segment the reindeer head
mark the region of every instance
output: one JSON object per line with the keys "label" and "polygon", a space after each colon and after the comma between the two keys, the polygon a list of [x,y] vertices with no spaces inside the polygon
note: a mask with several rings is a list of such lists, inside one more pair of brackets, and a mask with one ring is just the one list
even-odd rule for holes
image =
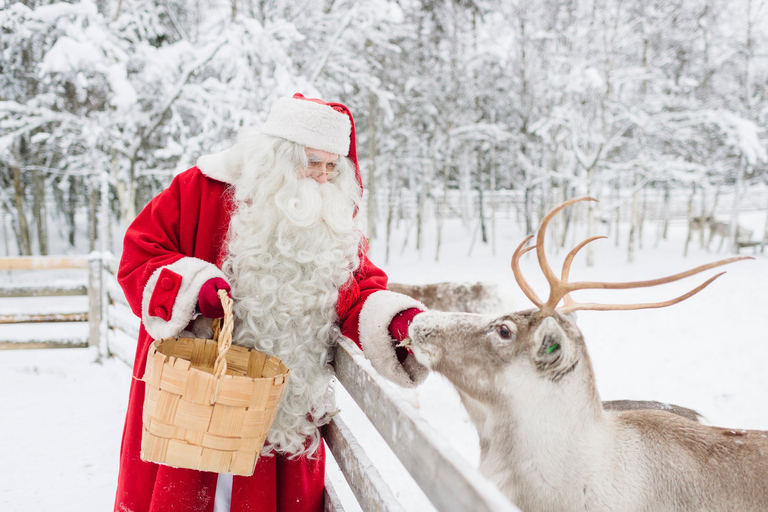
{"label": "reindeer head", "polygon": [[412,349],[418,361],[432,370],[444,375],[463,393],[483,403],[495,403],[509,399],[505,392],[509,391],[507,377],[512,376],[512,380],[523,382],[531,377],[557,383],[577,366],[578,362],[588,358],[582,335],[571,319],[556,312],[543,317],[538,310],[528,310],[499,316],[429,311],[417,316],[409,329]]}
{"label": "reindeer head", "polygon": [[[683,279],[709,269],[747,258],[735,257],[700,266],[668,277],[644,281],[619,283],[593,282],[568,282],[570,266],[577,253],[587,244],[602,237],[589,238],[576,246],[565,258],[560,279],[550,268],[544,252],[544,237],[548,224],[554,215],[566,207],[581,201],[595,201],[591,198],[578,198],[566,202],[555,208],[545,216],[538,231],[536,246],[522,249],[532,236],[525,239],[513,253],[512,267],[516,280],[524,293],[536,305],[536,309],[498,316],[429,312],[418,315],[409,329],[413,352],[422,364],[446,376],[464,394],[485,403],[508,399],[510,393],[536,396],[542,388],[548,394],[570,375],[575,374],[586,392],[598,399],[588,354],[582,335],[569,313],[580,310],[626,310],[664,307],[678,303],[699,292],[723,273],[716,275],[687,293],[670,300],[652,303],[622,304],[577,303],[569,296],[572,291],[584,289],[623,289],[654,286]],[[550,286],[550,293],[547,302],[541,300],[523,277],[519,265],[520,256],[534,248],[537,252],[538,262]]]}

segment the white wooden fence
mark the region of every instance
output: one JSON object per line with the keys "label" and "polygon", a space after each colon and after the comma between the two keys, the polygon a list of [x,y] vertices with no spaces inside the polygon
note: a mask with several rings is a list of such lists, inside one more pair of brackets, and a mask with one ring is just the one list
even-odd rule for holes
{"label": "white wooden fence", "polygon": [[[111,254],[94,252],[87,256],[72,257],[67,256],[0,258],[0,272],[28,272],[58,270],[71,271],[81,270],[85,277],[60,284],[52,284],[35,280],[33,284],[0,284],[0,298],[57,297],[62,307],[62,312],[50,311],[43,313],[6,314],[0,310],[0,324],[31,324],[55,322],[88,322],[87,334],[82,336],[61,335],[59,330],[51,329],[43,341],[24,342],[0,338],[0,349],[22,349],[96,346],[103,356],[115,355],[130,364],[133,359],[140,322],[132,313],[123,294],[116,281],[116,260]],[[67,303],[67,297],[88,296],[87,306],[84,310],[72,312]]]}
{"label": "white wooden fence", "polygon": [[61,312],[34,313],[34,312],[9,314],[0,310],[0,324],[25,324],[47,322],[89,322],[88,336],[72,336],[62,335],[58,330],[43,341],[21,342],[8,339],[0,339],[0,349],[25,348],[81,347],[91,345],[98,345],[99,332],[101,319],[101,299],[98,294],[99,284],[93,280],[100,280],[100,261],[86,257],[63,257],[24,257],[0,259],[0,270],[8,273],[21,271],[28,272],[55,270],[82,270],[88,274],[88,280],[53,284],[45,281],[32,284],[5,284],[0,287],[0,298],[56,297],[66,305],[66,297],[88,296],[88,309],[81,311],[73,311],[68,307],[63,307]]}
{"label": "white wooden fence", "polygon": [[[443,512],[519,512],[496,487],[451,448],[447,442],[424,421],[413,407],[403,401],[395,389],[374,370],[361,351],[349,340],[345,339],[338,345],[334,365],[338,381],[354,399],[438,511]],[[132,366],[136,349],[139,321],[132,313],[115,278],[117,261],[109,254],[93,253],[87,257],[22,258],[0,259],[0,271],[48,269],[87,269],[87,283],[54,286],[48,285],[0,286],[0,297],[88,296],[88,311],[74,316],[31,314],[24,317],[0,314],[0,323],[39,322],[50,321],[52,315],[58,321],[87,321],[89,325],[88,337],[78,341],[57,339],[54,332],[46,343],[26,344],[0,342],[0,348],[22,348],[98,346],[100,355],[116,357]],[[400,503],[347,425],[342,412],[333,418],[323,431],[326,442],[363,511],[403,512],[407,507]],[[326,479],[325,511],[343,512],[344,508],[330,481]]]}

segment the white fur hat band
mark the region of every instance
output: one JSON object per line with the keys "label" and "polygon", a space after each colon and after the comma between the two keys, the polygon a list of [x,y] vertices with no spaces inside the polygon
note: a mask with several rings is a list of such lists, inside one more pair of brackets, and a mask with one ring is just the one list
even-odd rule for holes
{"label": "white fur hat band", "polygon": [[336,110],[328,105],[305,99],[286,97],[277,100],[271,108],[266,122],[261,129],[264,133],[286,139],[308,147],[340,155],[347,156],[349,152],[350,144],[351,122],[349,116]]}

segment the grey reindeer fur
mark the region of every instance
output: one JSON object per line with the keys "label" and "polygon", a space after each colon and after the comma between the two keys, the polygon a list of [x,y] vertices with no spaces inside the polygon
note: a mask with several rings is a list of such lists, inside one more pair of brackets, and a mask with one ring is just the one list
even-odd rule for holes
{"label": "grey reindeer fur", "polygon": [[418,361],[446,377],[454,384],[479,434],[481,451],[480,470],[525,512],[580,511],[593,512],[618,511],[743,512],[768,510],[768,433],[705,426],[664,410],[603,410],[590,360],[583,337],[572,316],[555,312],[545,315],[538,309],[497,316],[427,311],[417,316],[409,329],[413,351]]}

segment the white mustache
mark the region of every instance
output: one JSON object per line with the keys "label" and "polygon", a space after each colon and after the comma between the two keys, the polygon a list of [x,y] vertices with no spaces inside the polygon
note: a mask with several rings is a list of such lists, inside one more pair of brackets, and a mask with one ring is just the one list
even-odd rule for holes
{"label": "white mustache", "polygon": [[342,192],[336,184],[330,183],[321,184],[312,179],[304,178],[297,183],[293,197],[281,202],[280,197],[276,196],[277,206],[294,226],[302,228],[310,228],[323,222],[334,232],[347,231],[353,227],[353,206],[344,196]]}

